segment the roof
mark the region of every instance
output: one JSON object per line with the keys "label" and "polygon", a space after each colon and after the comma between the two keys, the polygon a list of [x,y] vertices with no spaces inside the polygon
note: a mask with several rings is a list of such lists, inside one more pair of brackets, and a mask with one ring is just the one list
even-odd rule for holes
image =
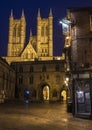
{"label": "roof", "polygon": [[88,7],[74,7],[76,8],[72,7],[66,9],[70,11],[71,12],[85,11],[92,11],[92,6]]}

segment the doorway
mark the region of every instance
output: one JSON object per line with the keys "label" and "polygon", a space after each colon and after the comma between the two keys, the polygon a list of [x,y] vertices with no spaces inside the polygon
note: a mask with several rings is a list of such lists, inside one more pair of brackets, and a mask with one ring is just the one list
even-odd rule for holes
{"label": "doorway", "polygon": [[49,86],[47,85],[46,84],[43,88],[43,99],[44,101],[48,101],[49,99]]}
{"label": "doorway", "polygon": [[61,101],[64,101],[65,102],[67,98],[65,97],[67,97],[66,94],[66,90],[62,90],[64,91],[61,91]]}

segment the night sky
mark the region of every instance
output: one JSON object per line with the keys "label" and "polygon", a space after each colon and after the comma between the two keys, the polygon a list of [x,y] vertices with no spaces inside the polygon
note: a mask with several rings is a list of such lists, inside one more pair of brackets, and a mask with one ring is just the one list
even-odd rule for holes
{"label": "night sky", "polygon": [[64,42],[62,35],[62,29],[60,24],[59,23],[59,22],[62,18],[66,16],[66,10],[67,8],[76,7],[81,7],[92,6],[92,0],[2,0],[0,4],[0,56],[5,56],[7,53],[7,48],[8,40],[9,18],[11,10],[12,8],[13,10],[14,18],[19,18],[21,17],[22,9],[24,9],[25,17],[26,17],[27,27],[27,35],[26,44],[28,41],[30,29],[32,30],[34,36],[35,34],[36,36],[36,31],[37,25],[36,27],[37,21],[37,16],[38,8],[40,8],[41,16],[42,18],[48,17],[50,8],[52,8],[54,26],[54,33],[53,31],[54,39],[54,55],[61,55]]}

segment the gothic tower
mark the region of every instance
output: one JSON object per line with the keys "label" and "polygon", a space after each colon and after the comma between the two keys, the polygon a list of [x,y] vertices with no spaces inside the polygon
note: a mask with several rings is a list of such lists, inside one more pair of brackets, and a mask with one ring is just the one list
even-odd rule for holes
{"label": "gothic tower", "polygon": [[24,47],[26,34],[26,23],[24,13],[24,11],[22,11],[22,15],[20,19],[14,19],[13,17],[13,13],[11,10],[11,15],[9,21],[9,34],[8,49],[7,56],[19,56],[21,53]]}
{"label": "gothic tower", "polygon": [[40,11],[41,10],[38,10],[37,23],[37,53],[39,57],[53,56],[53,19],[52,12],[50,9],[49,17],[47,18],[41,18]]}

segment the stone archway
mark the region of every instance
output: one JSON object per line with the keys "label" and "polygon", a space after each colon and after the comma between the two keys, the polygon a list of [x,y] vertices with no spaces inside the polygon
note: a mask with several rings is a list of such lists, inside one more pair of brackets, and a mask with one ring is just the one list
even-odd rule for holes
{"label": "stone archway", "polygon": [[60,95],[61,99],[61,102],[66,102],[67,98],[67,93],[65,89],[63,90],[62,90]]}
{"label": "stone archway", "polygon": [[41,102],[48,101],[50,100],[50,86],[46,83],[41,83],[39,86],[39,97]]}
{"label": "stone archway", "polygon": [[43,99],[44,101],[48,101],[49,99],[49,87],[50,86],[47,85],[43,86]]}

